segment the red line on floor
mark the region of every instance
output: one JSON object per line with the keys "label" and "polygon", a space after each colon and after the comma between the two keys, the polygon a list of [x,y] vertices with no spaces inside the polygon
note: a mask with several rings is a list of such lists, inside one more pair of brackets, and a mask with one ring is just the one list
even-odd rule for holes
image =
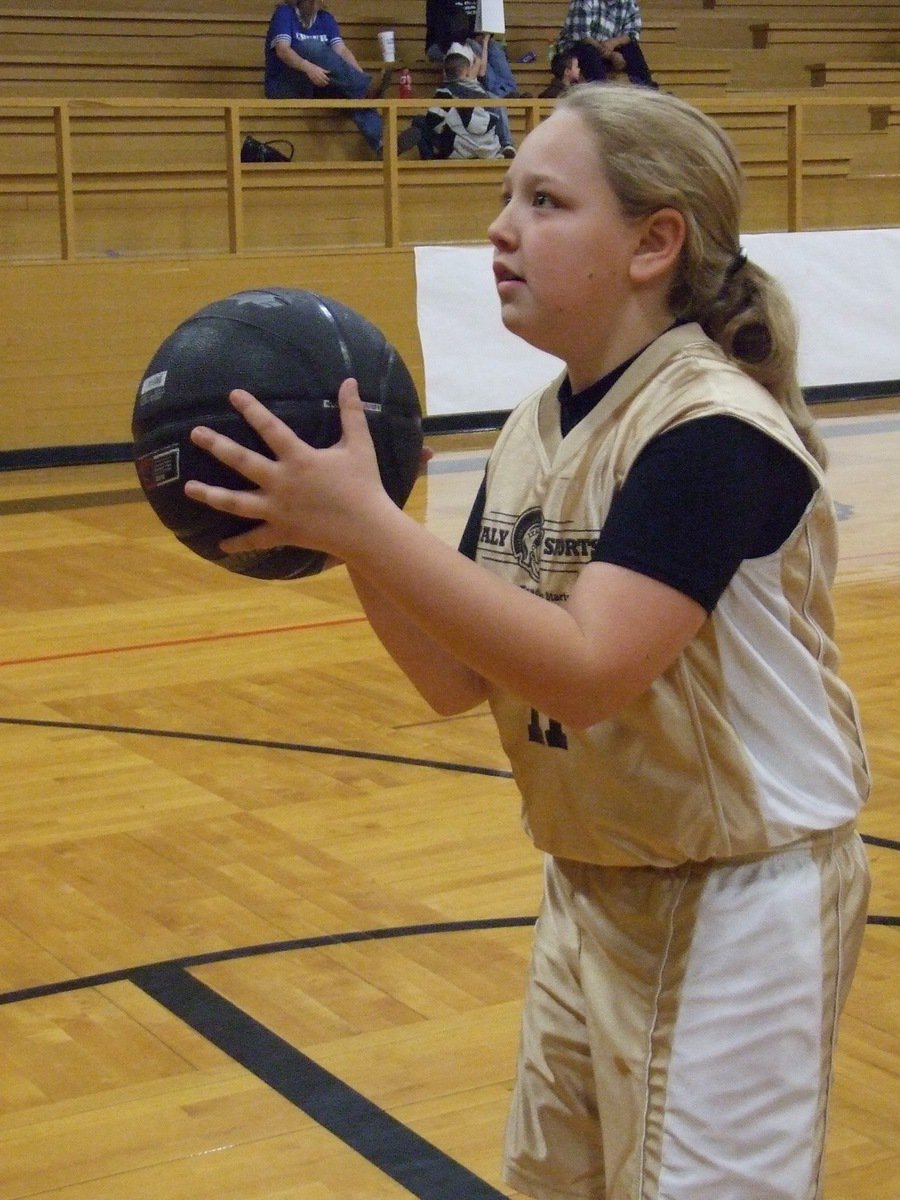
{"label": "red line on floor", "polygon": [[318,629],[365,622],[365,616],[359,616],[277,627],[212,634],[184,638],[100,648],[6,660],[0,660],[0,667],[32,664],[144,650],[165,648],[183,645],[208,643],[216,641]]}

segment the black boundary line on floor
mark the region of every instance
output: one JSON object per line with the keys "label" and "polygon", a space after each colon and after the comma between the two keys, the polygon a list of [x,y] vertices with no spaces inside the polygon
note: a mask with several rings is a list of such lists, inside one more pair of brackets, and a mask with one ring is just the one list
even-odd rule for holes
{"label": "black boundary line on floor", "polygon": [[[0,452],[0,470],[40,469],[45,467],[102,465],[133,460],[133,442],[109,443],[39,447]],[[510,410],[489,410],[423,417],[423,430],[426,436],[450,433],[472,434],[499,430],[509,415]],[[807,403],[813,404],[887,398],[900,394],[900,380],[877,381],[807,387],[802,390]]]}
{"label": "black boundary line on floor", "polygon": [[130,976],[135,985],[211,1043],[420,1200],[502,1200],[502,1194],[444,1152],[202,982],[176,966],[139,969]]}
{"label": "black boundary line on floor", "polygon": [[325,948],[357,943],[426,935],[527,927],[535,923],[535,916],[517,916],[474,919],[380,928],[342,933],[313,935],[183,956],[169,960],[118,969],[49,984],[38,985],[0,994],[0,1006],[62,993],[131,980],[136,971],[149,972],[174,969],[181,970],[273,954],[301,950]]}
{"label": "black boundary line on floor", "polygon": [[[188,972],[188,968],[272,953],[427,934],[533,926],[535,917],[509,917],[379,929],[313,937],[187,956],[167,962],[129,968],[0,994],[0,1006],[121,981],[132,983],[199,1034],[420,1200],[502,1200],[502,1194],[457,1162]],[[900,926],[900,917],[869,916],[868,924]]]}
{"label": "black boundary line on floor", "polygon": [[[0,1005],[125,980],[132,983],[420,1200],[503,1200],[502,1194],[193,976],[186,967],[271,953],[378,938],[534,924],[533,917],[425,926],[281,942],[186,958],[168,963],[121,970],[0,995]],[[0,723],[165,737],[361,758],[508,778],[511,772],[385,754],[226,736],[93,724],[0,718]],[[133,458],[130,442],[107,446],[61,447],[0,454],[0,469],[124,462]],[[426,433],[487,431],[500,427],[508,414],[467,414],[462,421],[434,419],[424,423]],[[889,386],[876,384],[861,388],[807,388],[807,403],[893,395],[900,389],[896,382]],[[140,489],[95,494],[89,501],[96,507],[141,499]],[[40,509],[66,509],[85,503],[85,497],[43,498]],[[0,510],[7,514],[33,511],[36,501],[7,501]],[[868,924],[899,926],[899,917],[869,915]],[[866,843],[897,850],[892,840],[862,835]]]}
{"label": "black boundary line on floor", "polygon": [[0,502],[0,516],[23,515],[38,513],[61,511],[83,508],[97,508],[122,504],[144,502],[145,494],[140,487],[103,491],[95,491],[84,493],[30,497],[8,500]]}
{"label": "black boundary line on floor", "polygon": [[[179,731],[97,723],[9,717],[0,716],[0,725],[64,729],[196,741],[239,746],[388,762],[403,765],[495,778],[513,779],[512,770],[389,754],[384,752],[356,750],[305,743],[295,743],[220,734]],[[868,845],[900,851],[900,841],[873,835],[861,834],[862,841]]]}
{"label": "black boundary line on floor", "polygon": [[[37,513],[66,511],[84,508],[98,508],[131,503],[143,503],[147,497],[138,485],[132,488],[122,488],[57,495],[26,497],[0,501],[0,516],[25,515]],[[464,458],[429,463],[428,470],[429,475],[443,475],[483,470],[488,456],[486,451],[482,454],[470,455]]]}
{"label": "black boundary line on floor", "polygon": [[312,754],[375,761],[496,778],[511,779],[513,773],[509,770],[378,752],[228,735],[159,729],[100,723],[7,717],[0,715],[0,725],[62,729],[163,738]]}
{"label": "black boundary line on floor", "polygon": [[510,917],[408,926],[325,935],[190,956],[0,995],[0,1005],[123,981],[130,982],[349,1147],[420,1200],[504,1200],[500,1192],[201,981],[190,974],[188,968],[270,953],[427,934],[533,926],[535,917]]}
{"label": "black boundary line on floor", "polygon": [[127,980],[378,1169],[420,1200],[504,1200],[502,1194],[474,1173],[191,974],[186,968],[269,953],[426,934],[533,926],[535,917],[511,917],[392,928],[314,937],[189,957],[0,995],[0,1005]]}
{"label": "black boundary line on floor", "polygon": [[[191,974],[188,968],[262,954],[423,934],[533,926],[535,917],[512,917],[393,928],[315,937],[193,956],[0,995],[0,1005],[127,980],[361,1156],[420,1200],[502,1200],[502,1194],[466,1168]],[[872,924],[900,924],[900,918],[869,917]]]}
{"label": "black boundary line on floor", "polygon": [[[436,934],[524,927],[535,924],[536,916],[520,916],[476,919],[382,928],[333,934],[325,934],[253,944],[248,946],[198,953],[138,966],[121,968],[91,975],[23,988],[0,994],[0,1006],[70,991],[81,990],[129,980],[135,971],[151,971],[159,969],[184,969],[292,951],[322,948],[354,943]],[[900,915],[868,914],[867,924],[886,926],[900,925]],[[900,844],[883,839],[872,839],[863,834],[861,840],[900,850]]]}

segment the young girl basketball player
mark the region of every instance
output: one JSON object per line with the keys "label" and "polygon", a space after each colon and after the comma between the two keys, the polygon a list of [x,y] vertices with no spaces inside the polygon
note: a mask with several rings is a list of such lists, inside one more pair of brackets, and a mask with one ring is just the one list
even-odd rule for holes
{"label": "young girl basketball player", "polygon": [[565,360],[565,375],[515,409],[498,440],[459,554],[396,508],[384,494],[354,383],[342,387],[343,440],[330,450],[312,451],[245,392],[232,402],[277,455],[274,462],[201,428],[195,442],[242,473],[258,490],[235,492],[189,483],[190,497],[262,523],[225,546],[231,551],[290,543],[321,549],[346,563],[372,625],[415,685],[443,713],[489,700],[522,794],[525,827],[545,856],[545,887],[525,1004],[519,1068],[506,1139],[506,1179],[539,1200],[812,1200],[820,1195],[826,1103],[837,1019],[854,971],[864,924],[869,876],[854,821],[867,792],[867,764],[854,701],[838,675],[829,592],[835,565],[835,517],[824,479],[823,452],[795,380],[795,335],[783,294],[739,249],[740,175],[730,145],[715,125],[682,101],[646,90],[585,85],[571,91],[525,140],[505,179],[502,211],[489,229],[503,320],[519,337]]}

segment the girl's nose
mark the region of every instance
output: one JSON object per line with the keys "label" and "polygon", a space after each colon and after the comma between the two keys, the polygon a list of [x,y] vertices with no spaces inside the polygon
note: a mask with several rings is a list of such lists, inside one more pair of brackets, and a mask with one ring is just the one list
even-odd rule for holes
{"label": "girl's nose", "polygon": [[508,247],[514,239],[514,234],[509,209],[509,205],[505,205],[491,223],[487,231],[490,242],[496,247]]}

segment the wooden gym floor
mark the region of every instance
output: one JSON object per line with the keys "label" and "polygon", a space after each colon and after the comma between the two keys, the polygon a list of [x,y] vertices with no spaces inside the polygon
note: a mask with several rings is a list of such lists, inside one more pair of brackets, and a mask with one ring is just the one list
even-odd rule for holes
{"label": "wooden gym floor", "polygon": [[[388,662],[354,604],[343,569],[294,584],[243,581],[190,556],[155,520],[128,465],[0,474],[0,739],[0,1197],[107,1200],[164,1195],[169,1200],[484,1200],[510,1195],[498,1178],[499,1151],[516,1045],[519,1004],[539,889],[539,858],[519,829],[516,796],[486,711],[449,721],[434,718]],[[874,868],[874,894],[861,965],[841,1031],[827,1164],[829,1200],[896,1200],[900,1195],[897,963],[900,861],[895,799],[900,781],[898,670],[900,643],[900,401],[818,408],[831,451],[833,487],[842,515],[842,563],[836,598],[847,675],[860,699],[876,777],[875,793],[861,820]],[[412,510],[451,542],[460,530],[483,467],[486,439],[441,438],[437,458],[411,500]]]}

